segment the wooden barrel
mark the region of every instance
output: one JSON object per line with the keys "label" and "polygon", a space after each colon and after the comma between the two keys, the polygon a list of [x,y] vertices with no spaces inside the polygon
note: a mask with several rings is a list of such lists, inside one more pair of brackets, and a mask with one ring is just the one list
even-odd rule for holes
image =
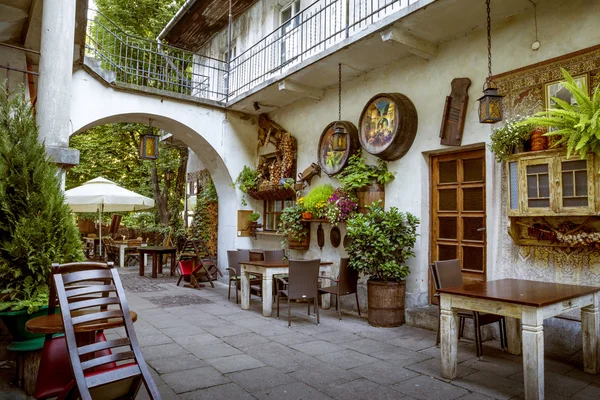
{"label": "wooden barrel", "polygon": [[396,327],[405,324],[405,299],[406,281],[393,282],[395,281],[382,282],[374,281],[368,280],[368,321],[370,325],[377,327]]}
{"label": "wooden barrel", "polygon": [[546,132],[542,129],[538,128],[532,131],[530,140],[531,146],[531,151],[535,151],[544,150],[548,148],[548,137],[544,136]]}
{"label": "wooden barrel", "polygon": [[293,238],[291,234],[288,235],[288,245],[290,249],[301,250],[308,250],[310,246],[310,223],[308,222],[304,222],[303,224],[305,227],[306,234],[303,240],[299,241]]}
{"label": "wooden barrel", "polygon": [[372,204],[374,202],[381,200],[382,207],[385,207],[385,186],[376,182],[374,182],[362,188],[357,189],[356,193],[358,200],[358,211],[363,214],[369,213],[368,212],[367,206]]}

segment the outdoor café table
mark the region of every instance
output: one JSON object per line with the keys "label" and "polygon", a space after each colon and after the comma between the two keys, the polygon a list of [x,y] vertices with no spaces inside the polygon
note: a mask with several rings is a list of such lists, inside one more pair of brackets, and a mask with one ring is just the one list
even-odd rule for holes
{"label": "outdoor caf\u00e9 table", "polygon": [[[115,244],[119,247],[119,267],[124,269],[125,265],[125,254],[126,250],[134,250],[138,248],[138,246],[129,246],[127,240],[121,241],[114,240]],[[143,242],[141,246],[147,246]]]}
{"label": "outdoor caf\u00e9 table", "polygon": [[[273,275],[287,274],[289,270],[289,264],[286,259],[281,261],[252,261],[241,263],[241,308],[247,310],[250,305],[250,283],[249,276],[253,273],[262,274],[262,302],[263,316],[268,317],[272,316],[273,292]],[[332,262],[321,261],[320,268],[321,276],[331,277],[331,268]],[[322,301],[323,308],[329,308],[329,296],[324,295]],[[327,279],[323,286],[329,286]]]}
{"label": "outdoor caf\u00e9 table", "polygon": [[[94,343],[97,331],[115,328],[123,326],[123,318],[110,318],[91,322],[87,324],[79,325],[75,327],[76,338],[79,346]],[[63,321],[60,313],[37,317],[27,321],[25,329],[31,333],[44,334],[53,334],[64,333]],[[73,316],[82,315],[99,312],[96,310],[84,310],[75,312],[74,311]],[[129,311],[133,322],[137,321],[137,313],[133,311]]]}
{"label": "outdoor caf\u00e9 table", "polygon": [[[457,287],[438,289],[440,296],[441,322],[441,376],[447,379],[455,379],[457,372],[458,308],[507,316],[507,325],[514,323],[516,318],[521,320],[524,381],[525,396],[527,400],[544,398],[544,345],[543,320],[572,310],[581,309],[584,369],[587,373],[596,374],[600,373],[600,346],[599,342],[600,326],[600,287],[581,286],[513,279],[503,279],[494,281],[482,282]],[[509,350],[511,341],[509,336]]]}
{"label": "outdoor caf\u00e9 table", "polygon": [[152,278],[157,278],[157,271],[162,274],[162,255],[169,254],[171,255],[171,276],[173,276],[176,265],[176,253],[177,249],[176,247],[154,246],[147,246],[145,247],[139,247],[138,250],[140,254],[140,260],[139,275],[144,277],[145,259],[145,255],[148,254],[152,256]]}

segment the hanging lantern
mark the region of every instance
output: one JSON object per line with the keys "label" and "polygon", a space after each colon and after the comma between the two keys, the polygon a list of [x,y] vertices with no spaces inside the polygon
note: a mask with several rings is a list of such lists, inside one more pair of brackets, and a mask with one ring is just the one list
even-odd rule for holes
{"label": "hanging lantern", "polygon": [[495,123],[501,121],[503,118],[502,96],[498,93],[497,85],[491,80],[484,83],[484,95],[478,99],[479,103],[479,117],[480,123]]}
{"label": "hanging lantern", "polygon": [[165,177],[165,181],[168,183],[172,181],[176,177],[176,173],[172,170],[170,170],[170,169],[166,171],[164,175]]}
{"label": "hanging lantern", "polygon": [[491,29],[490,6],[490,0],[486,0],[487,10],[487,29],[488,51],[488,78],[487,78],[483,88],[484,95],[478,99],[479,103],[479,117],[480,123],[495,123],[501,121],[503,118],[502,95],[499,94],[497,86],[492,79],[492,68],[491,45]]}
{"label": "hanging lantern", "polygon": [[139,157],[143,159],[157,159],[159,151],[159,136],[154,134],[151,124],[151,119],[150,121],[147,134],[141,135],[141,139],[139,147]]}
{"label": "hanging lantern", "polygon": [[339,121],[334,124],[334,132],[332,136],[332,151],[347,151],[347,133],[343,125]]}

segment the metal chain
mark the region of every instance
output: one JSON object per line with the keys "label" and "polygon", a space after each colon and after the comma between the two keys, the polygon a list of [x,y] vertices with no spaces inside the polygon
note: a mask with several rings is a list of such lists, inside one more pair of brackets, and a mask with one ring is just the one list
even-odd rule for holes
{"label": "metal chain", "polygon": [[489,72],[488,78],[490,81],[492,74],[492,70],[491,49],[491,28],[490,7],[490,0],[486,0],[487,10],[487,30],[488,52],[488,74]]}
{"label": "metal chain", "polygon": [[339,63],[338,66],[338,100],[339,106],[338,121],[341,121],[341,113],[342,111],[341,106],[342,108],[341,101],[341,81],[342,77],[341,73],[342,69],[341,63]]}
{"label": "metal chain", "polygon": [[533,4],[534,8],[534,13],[535,29],[535,33],[536,41],[538,41],[538,32],[537,13],[537,3],[536,3],[531,0],[528,1],[532,4]]}

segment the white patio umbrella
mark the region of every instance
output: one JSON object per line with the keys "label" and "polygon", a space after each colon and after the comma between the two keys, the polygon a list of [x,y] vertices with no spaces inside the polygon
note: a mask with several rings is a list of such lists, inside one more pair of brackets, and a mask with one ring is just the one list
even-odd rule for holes
{"label": "white patio umbrella", "polygon": [[[121,187],[115,183],[102,177],[99,177],[88,181],[77,187],[66,191],[65,194],[66,202],[70,207],[73,212],[93,212],[98,211],[100,222],[102,212],[135,211],[147,209],[154,207],[154,200]],[[100,236],[99,251],[102,255],[102,240],[101,222],[99,234]]]}

